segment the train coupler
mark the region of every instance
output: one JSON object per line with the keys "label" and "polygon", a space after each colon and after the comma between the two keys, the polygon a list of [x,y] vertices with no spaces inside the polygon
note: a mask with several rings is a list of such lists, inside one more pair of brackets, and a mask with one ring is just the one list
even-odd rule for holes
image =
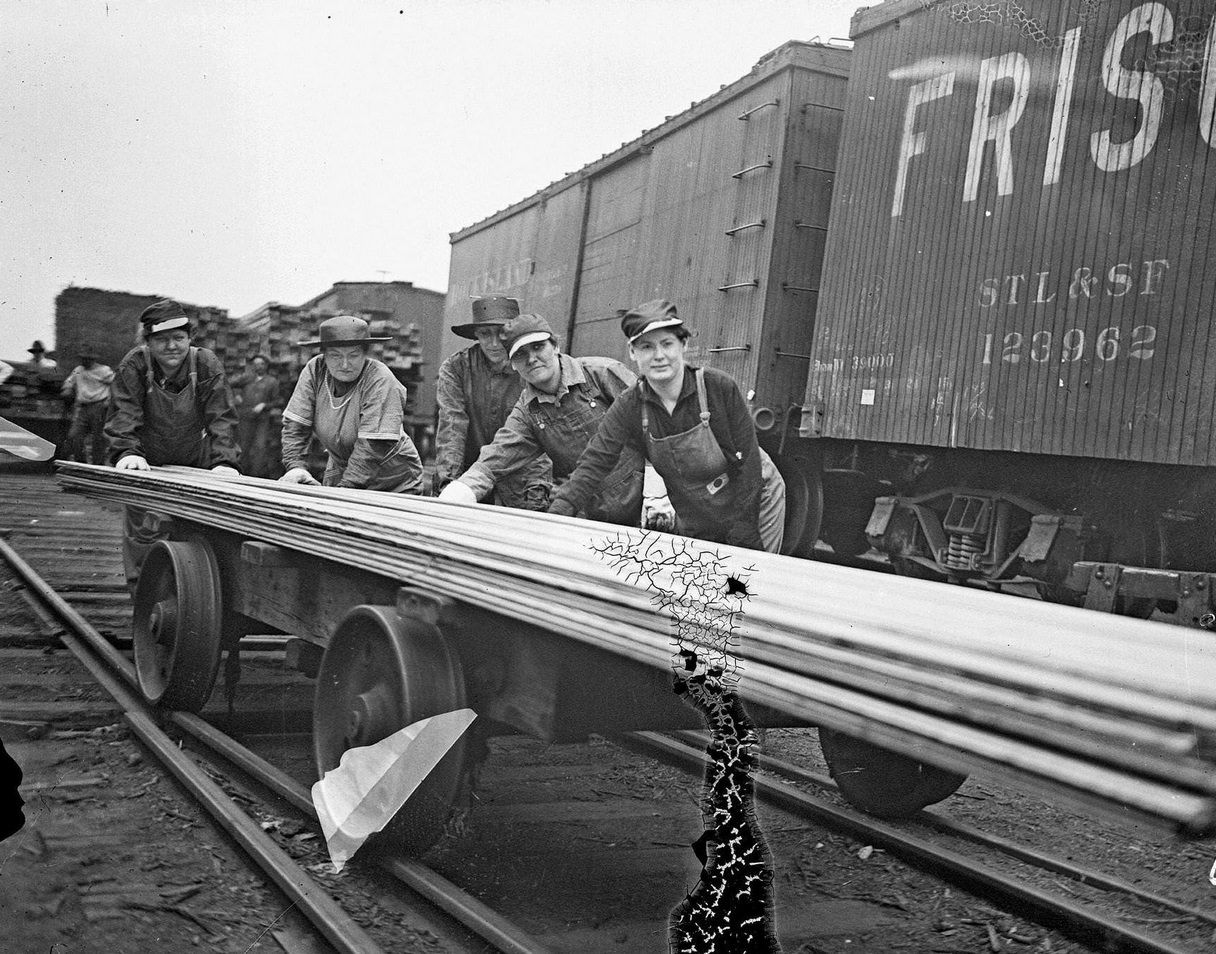
{"label": "train coupler", "polygon": [[1120,564],[1081,561],[1074,564],[1063,585],[1069,589],[1085,595],[1085,608],[1108,612],[1119,612],[1121,603],[1155,601],[1157,609],[1181,624],[1216,630],[1216,615],[1213,611],[1212,594],[1216,579],[1212,574],[1164,569],[1126,566]]}

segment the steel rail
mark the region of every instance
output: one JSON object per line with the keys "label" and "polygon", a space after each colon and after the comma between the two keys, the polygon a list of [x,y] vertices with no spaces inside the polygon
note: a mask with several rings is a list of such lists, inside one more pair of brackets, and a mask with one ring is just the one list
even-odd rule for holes
{"label": "steel rail", "polygon": [[[148,715],[149,707],[138,695],[138,682],[133,665],[116,650],[5,541],[0,538],[0,553],[32,592],[70,628],[58,636],[120,706],[133,732],[267,874],[275,881],[293,903],[342,954],[375,954],[382,949],[284,852],[190,760]],[[505,954],[550,954],[549,950],[506,919],[426,866],[411,860],[379,859],[382,867],[423,898]],[[252,778],[315,820],[316,814],[308,790],[195,715],[177,712],[170,716],[176,725],[247,773]]]}
{"label": "steel rail", "polygon": [[[1141,954],[1197,954],[1193,949],[1179,947],[1165,939],[1155,937],[1085,909],[1075,902],[1024,884],[989,867],[879,821],[827,803],[786,784],[761,776],[753,777],[756,796],[799,817],[815,820],[883,849],[917,867],[942,876],[973,893],[979,893],[1025,913],[1040,924],[1060,931],[1096,949]],[[704,767],[704,751],[657,733],[641,732],[620,739],[625,746],[693,771]]]}
{"label": "steel rail", "polygon": [[[65,602],[6,541],[0,539],[0,555],[41,599],[75,631],[59,635],[63,642],[123,709],[124,717],[140,740],[274,882],[321,934],[342,954],[375,954],[383,949],[325,893],[326,892],[225,795],[219,787],[175,745],[148,714],[149,707],[130,690],[136,685],[134,670],[72,607]],[[116,672],[107,671],[101,660]]]}
{"label": "steel rail", "polygon": [[[1110,876],[1089,867],[978,829],[973,826],[939,814],[929,809],[925,809],[906,820],[994,849],[1021,861],[1067,877],[1077,882],[1110,891],[1116,891],[1209,923],[1216,924],[1216,912],[1206,911],[1141,888],[1122,879]],[[761,753],[757,759],[759,767],[767,771],[778,773],[795,782],[812,785],[823,791],[840,791],[831,777],[807,769],[782,759]],[[692,746],[703,748],[709,741],[708,733],[696,731],[676,731],[669,735]]]}
{"label": "steel rail", "polygon": [[[556,535],[551,518],[451,506],[431,501],[328,489],[301,493],[262,481],[227,481],[191,473],[141,475],[135,482],[104,469],[70,464],[68,478],[94,495],[122,500],[245,535],[257,536],[325,559],[340,551],[345,562],[438,591],[659,667],[668,666],[670,620],[655,611],[644,589],[626,586],[578,545]],[[955,725],[965,713],[931,714],[818,679],[813,669],[824,662],[795,641],[813,633],[832,645],[846,624],[837,607],[792,624],[777,614],[772,625],[745,627],[746,697],[914,755],[932,763],[1013,777],[1035,791],[1054,791],[1100,809],[1104,800],[1162,817],[1185,829],[1200,830],[1213,825],[1213,782],[1203,761],[1178,757],[1179,734],[1163,734],[1159,752],[1142,752],[1127,766],[1129,745],[1098,745],[1090,729],[1073,734],[1069,755],[1045,750],[1039,737],[1021,741],[975,725]],[[1196,704],[1149,698],[1136,704],[1151,711],[1155,702],[1165,719],[1194,719],[1184,727],[1194,733],[1214,715]],[[741,551],[797,591],[790,564],[804,572],[847,571]],[[890,640],[890,627],[865,629],[865,620],[849,619],[850,642]],[[1068,630],[1119,629],[1116,620],[1051,615],[1050,621],[1068,620]],[[1133,687],[1095,684],[1098,701],[1106,706],[1109,695],[1144,696]],[[1188,663],[1191,689],[1205,685],[1196,675],[1212,660],[1198,651]],[[554,555],[577,566],[583,576],[553,574]],[[1161,660],[1165,628],[1150,625],[1155,661]],[[827,574],[835,600],[856,583]],[[966,614],[993,626],[992,601]],[[509,533],[508,556],[487,555]],[[768,604],[748,604],[748,619],[763,615]],[[792,656],[795,664],[779,667],[760,660]],[[986,663],[1010,670],[1011,663],[998,654]],[[486,570],[497,574],[500,585],[484,588]],[[1135,628],[1122,627],[1125,656]],[[1059,674],[1046,670],[1042,677],[1059,689]],[[951,591],[950,600],[968,607],[968,596]],[[1151,778],[1129,778],[1126,771],[1147,769]],[[587,523],[564,521],[579,528],[581,541],[588,535]],[[934,605],[933,625],[941,626],[941,606]],[[911,592],[924,604],[926,587]],[[520,544],[522,525],[533,539]],[[555,584],[568,598],[554,601]],[[904,621],[917,613],[903,606]],[[864,688],[881,691],[886,680]],[[1057,644],[1069,633],[1052,633]],[[1179,782],[1197,791],[1177,791]],[[538,550],[547,560],[538,567]]]}
{"label": "steel rail", "polygon": [[[378,865],[505,954],[550,954],[550,950],[517,926],[425,865],[409,859],[377,858]],[[262,785],[291,804],[300,812],[315,820],[316,813],[309,790],[264,759],[216,729],[204,720],[192,714],[175,712],[171,719],[185,732],[220,755]]]}

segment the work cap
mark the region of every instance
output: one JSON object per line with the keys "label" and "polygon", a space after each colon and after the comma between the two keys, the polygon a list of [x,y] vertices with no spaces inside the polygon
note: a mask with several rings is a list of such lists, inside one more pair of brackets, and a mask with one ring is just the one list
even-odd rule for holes
{"label": "work cap", "polygon": [[393,340],[391,336],[377,337],[371,336],[368,321],[353,315],[339,315],[323,320],[320,325],[318,339],[300,343],[302,347],[336,347],[353,346]]}
{"label": "work cap", "polygon": [[474,297],[472,303],[473,322],[453,326],[451,330],[459,336],[470,339],[476,339],[476,329],[484,327],[501,327],[506,322],[521,315],[519,302],[516,298],[498,296]]}
{"label": "work cap", "polygon": [[80,347],[77,353],[78,357],[83,360],[95,360],[98,356],[96,350],[90,345],[87,344]]}
{"label": "work cap", "polygon": [[27,351],[32,354],[39,354],[47,352],[41,340],[35,340],[32,345]]}
{"label": "work cap", "polygon": [[548,340],[557,341],[547,320],[539,314],[524,314],[506,323],[503,332],[504,341],[510,358],[521,348],[532,343]]}
{"label": "work cap", "polygon": [[139,318],[144,338],[157,333],[189,327],[190,323],[190,318],[179,303],[170,299],[162,299],[145,308]]}
{"label": "work cap", "polygon": [[666,299],[656,299],[637,306],[625,312],[621,319],[621,328],[628,341],[632,343],[645,334],[656,329],[683,326],[682,320],[678,317],[675,305]]}

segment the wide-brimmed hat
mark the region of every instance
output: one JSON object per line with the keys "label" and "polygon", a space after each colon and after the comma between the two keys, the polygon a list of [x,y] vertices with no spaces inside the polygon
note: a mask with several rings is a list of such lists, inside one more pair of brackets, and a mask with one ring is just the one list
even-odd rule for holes
{"label": "wide-brimmed hat", "polygon": [[45,348],[40,340],[35,340],[30,348],[27,349],[27,353],[36,354],[47,353]]}
{"label": "wide-brimmed hat", "polygon": [[190,325],[190,318],[179,303],[170,299],[163,299],[148,306],[140,313],[139,320],[144,338],[162,332],[186,328]]}
{"label": "wide-brimmed hat", "polygon": [[464,338],[475,339],[477,328],[501,326],[520,315],[520,305],[518,299],[502,296],[473,297],[472,304],[473,322],[452,326],[452,332]]}
{"label": "wide-brimmed hat", "polygon": [[622,331],[631,344],[646,333],[659,329],[679,327],[684,336],[687,337],[687,330],[683,328],[683,321],[678,317],[676,306],[666,299],[655,299],[637,306],[625,312],[621,319],[621,327]]}
{"label": "wide-brimmed hat", "polygon": [[378,342],[385,342],[393,340],[391,336],[374,337],[370,335],[370,326],[364,319],[351,315],[338,315],[322,321],[318,329],[319,335],[318,339],[301,343],[300,347],[339,347],[360,345]]}
{"label": "wide-brimmed hat", "polygon": [[503,330],[503,339],[510,358],[521,348],[532,343],[547,340],[557,341],[550,325],[544,317],[538,314],[531,313],[522,315],[506,323]]}

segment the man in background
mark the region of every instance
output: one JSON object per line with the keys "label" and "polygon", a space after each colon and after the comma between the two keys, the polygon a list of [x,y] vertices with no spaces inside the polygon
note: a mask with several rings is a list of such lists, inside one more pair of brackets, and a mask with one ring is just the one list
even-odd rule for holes
{"label": "man in background", "polygon": [[248,360],[249,371],[233,382],[238,414],[238,442],[241,446],[243,471],[250,476],[274,478],[281,474],[276,445],[278,424],[275,412],[281,410],[283,405],[278,378],[269,373],[269,360],[261,355],[255,355]]}
{"label": "man in background", "polygon": [[32,345],[27,351],[31,354],[31,358],[28,363],[39,369],[52,369],[57,367],[57,363],[49,357],[47,352],[40,340],[35,340]]}
{"label": "man in background", "polygon": [[[491,443],[518,400],[525,382],[512,366],[502,339],[503,324],[520,315],[519,301],[508,297],[485,297],[472,300],[472,322],[451,327],[456,335],[476,341],[476,345],[457,352],[444,361],[438,373],[437,395],[439,422],[436,444],[436,465],[432,489],[435,495],[469,468],[477,460],[482,447]],[[502,506],[542,511],[547,508],[552,478],[551,461],[544,454],[497,482],[490,500]]]}
{"label": "man in background", "polygon": [[73,413],[67,441],[68,459],[100,465],[106,463],[107,449],[104,431],[114,372],[110,367],[97,362],[97,356],[92,347],[84,345],[78,355],[80,363],[73,369],[62,385],[61,393],[73,402]]}

